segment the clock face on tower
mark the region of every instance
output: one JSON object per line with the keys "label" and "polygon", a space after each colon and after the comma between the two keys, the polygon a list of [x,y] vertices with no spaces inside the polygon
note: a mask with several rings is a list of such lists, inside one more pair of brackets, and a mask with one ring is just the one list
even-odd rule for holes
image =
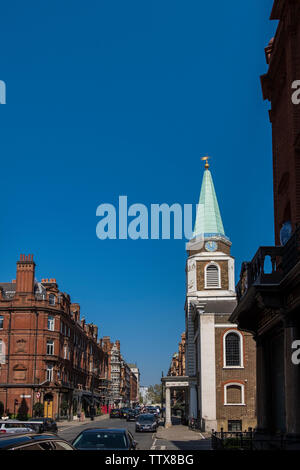
{"label": "clock face on tower", "polygon": [[205,249],[208,251],[213,252],[217,250],[217,243],[214,241],[207,241],[205,244]]}

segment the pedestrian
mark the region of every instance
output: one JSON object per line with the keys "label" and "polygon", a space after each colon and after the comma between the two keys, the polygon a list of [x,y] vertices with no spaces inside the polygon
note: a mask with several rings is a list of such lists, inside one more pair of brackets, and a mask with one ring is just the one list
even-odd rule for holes
{"label": "pedestrian", "polygon": [[78,420],[80,421],[81,416],[81,412],[82,411],[78,410],[77,415]]}

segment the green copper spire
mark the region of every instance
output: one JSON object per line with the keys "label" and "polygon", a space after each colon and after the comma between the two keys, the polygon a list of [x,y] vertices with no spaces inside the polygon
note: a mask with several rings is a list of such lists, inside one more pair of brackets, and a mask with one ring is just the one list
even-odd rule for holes
{"label": "green copper spire", "polygon": [[211,173],[209,169],[209,165],[207,161],[208,157],[203,157],[206,161],[201,190],[195,225],[194,230],[193,237],[201,237],[207,238],[213,236],[220,236],[225,237],[225,234],[214,186]]}

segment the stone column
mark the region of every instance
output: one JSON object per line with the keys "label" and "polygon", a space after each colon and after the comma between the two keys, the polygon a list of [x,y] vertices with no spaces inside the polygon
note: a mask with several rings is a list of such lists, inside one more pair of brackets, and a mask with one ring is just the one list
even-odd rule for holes
{"label": "stone column", "polygon": [[285,327],[285,356],[285,395],[286,417],[286,432],[291,435],[300,437],[300,409],[299,405],[300,389],[300,373],[299,354],[297,354],[297,350],[299,350],[300,330],[300,323],[297,324],[296,319],[286,320]]}
{"label": "stone column", "polygon": [[269,380],[270,368],[271,366],[268,362],[268,356],[267,352],[268,346],[267,342],[260,337],[256,336],[254,338],[256,342],[256,377],[257,381],[256,388],[256,401],[257,421],[257,429],[259,433],[266,433],[270,432],[270,425],[271,427],[270,418],[271,410],[270,391]]}
{"label": "stone column", "polygon": [[193,384],[191,384],[189,389],[190,393],[189,408],[189,416],[190,420],[192,418],[196,419],[197,417],[197,393],[196,386]]}
{"label": "stone column", "polygon": [[167,428],[172,426],[171,417],[171,400],[170,387],[166,386],[166,393],[165,418],[165,427]]}

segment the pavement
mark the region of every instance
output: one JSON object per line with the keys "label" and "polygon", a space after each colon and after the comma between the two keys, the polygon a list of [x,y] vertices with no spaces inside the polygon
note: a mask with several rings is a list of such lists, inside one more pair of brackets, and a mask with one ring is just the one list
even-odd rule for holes
{"label": "pavement", "polygon": [[91,423],[107,419],[109,418],[109,415],[107,414],[103,414],[105,415],[96,416],[92,422],[91,419],[87,417],[81,421],[79,420],[63,420],[57,421],[58,430],[59,429],[64,429],[67,425],[67,427],[85,425],[83,424]]}
{"label": "pavement", "polygon": [[172,419],[173,423],[175,421],[174,425],[168,428],[161,426],[157,429],[156,436],[154,442],[152,446],[152,450],[212,450],[211,443],[211,439],[204,435],[198,431],[191,430],[186,426],[180,424],[176,424],[176,420]]}

